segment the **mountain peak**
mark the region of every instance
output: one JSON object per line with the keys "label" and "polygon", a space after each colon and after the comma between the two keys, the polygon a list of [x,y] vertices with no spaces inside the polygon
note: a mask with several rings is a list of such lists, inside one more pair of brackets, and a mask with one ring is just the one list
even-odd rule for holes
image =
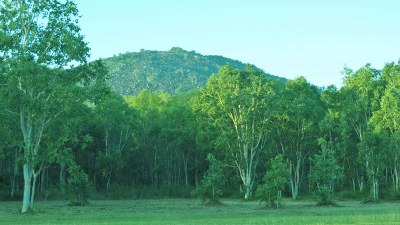
{"label": "mountain peak", "polygon": [[[211,75],[217,72],[222,66],[229,65],[235,68],[244,69],[246,64],[239,61],[220,56],[212,56],[202,55],[194,51],[187,51],[179,47],[174,47],[167,51],[162,51],[140,50],[140,52],[130,52],[111,57],[103,60],[110,70],[110,75],[109,83],[113,90],[122,95],[136,95],[145,88],[154,92],[166,92],[173,94],[184,92],[203,86]],[[285,79],[268,74],[265,76],[279,79],[284,81]]]}

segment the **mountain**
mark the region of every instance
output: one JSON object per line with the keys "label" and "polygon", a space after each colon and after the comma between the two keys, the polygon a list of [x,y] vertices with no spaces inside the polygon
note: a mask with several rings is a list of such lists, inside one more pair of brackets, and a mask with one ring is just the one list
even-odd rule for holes
{"label": "mountain", "polygon": [[[141,50],[141,52],[120,54],[103,60],[109,70],[111,76],[108,82],[114,91],[122,95],[137,95],[141,90],[146,89],[157,92],[166,92],[173,94],[184,92],[203,86],[212,73],[216,73],[222,66],[227,65],[240,69],[244,69],[246,65],[240,61],[227,58],[220,56],[212,56],[202,55],[194,51],[186,51],[180,48],[175,47],[168,51],[157,51]],[[286,82],[286,79],[265,73],[266,76]]]}

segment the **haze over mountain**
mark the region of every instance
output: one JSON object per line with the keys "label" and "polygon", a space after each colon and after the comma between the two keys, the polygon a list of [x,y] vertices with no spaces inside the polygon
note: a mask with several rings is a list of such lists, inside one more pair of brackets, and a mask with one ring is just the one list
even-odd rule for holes
{"label": "haze over mountain", "polygon": [[[229,65],[235,68],[244,69],[248,64],[221,56],[212,56],[202,55],[194,51],[186,51],[178,47],[174,47],[168,51],[158,51],[142,50],[139,52],[120,54],[103,60],[109,69],[110,75],[109,83],[113,90],[122,95],[137,95],[141,90],[146,89],[156,92],[166,92],[173,94],[184,92],[203,86],[211,75],[219,70],[222,66]],[[266,77],[277,79],[285,82],[287,79],[265,73]]]}

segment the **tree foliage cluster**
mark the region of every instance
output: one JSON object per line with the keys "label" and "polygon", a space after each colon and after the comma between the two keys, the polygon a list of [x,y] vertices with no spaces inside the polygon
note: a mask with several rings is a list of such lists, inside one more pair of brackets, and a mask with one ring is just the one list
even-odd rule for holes
{"label": "tree foliage cluster", "polygon": [[283,202],[282,201],[282,192],[285,188],[288,182],[287,175],[287,169],[285,164],[283,161],[283,155],[278,155],[273,159],[271,160],[270,167],[267,171],[263,178],[263,183],[257,188],[256,197],[261,201],[265,202],[267,207],[277,208],[282,207]]}
{"label": "tree foliage cluster", "polygon": [[321,152],[314,155],[311,160],[312,168],[309,173],[308,176],[309,181],[315,186],[318,204],[323,205],[327,205],[334,204],[333,195],[333,186],[336,180],[339,180],[341,175],[340,167],[335,157],[334,153],[331,149],[327,148],[327,144],[324,139],[320,139],[319,142],[321,146]]}
{"label": "tree foliage cluster", "polygon": [[224,176],[222,163],[215,158],[212,154],[208,154],[207,159],[210,165],[209,168],[204,175],[204,177],[200,184],[197,186],[193,192],[193,196],[200,198],[204,204],[219,204],[218,198],[222,196],[222,191],[224,184],[225,179]]}

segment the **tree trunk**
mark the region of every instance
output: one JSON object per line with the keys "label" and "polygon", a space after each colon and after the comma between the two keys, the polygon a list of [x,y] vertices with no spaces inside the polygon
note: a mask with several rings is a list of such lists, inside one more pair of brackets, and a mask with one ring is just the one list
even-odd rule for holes
{"label": "tree trunk", "polygon": [[32,175],[33,173],[33,179],[31,187],[31,194],[30,205],[31,209],[33,207],[35,192],[36,186],[36,182],[37,178],[40,173],[40,172],[39,170],[36,174],[33,170]]}
{"label": "tree trunk", "polygon": [[32,174],[31,169],[30,169],[28,164],[26,163],[24,163],[23,168],[24,185],[23,202],[22,209],[21,213],[25,213],[30,209],[31,205],[31,188]]}
{"label": "tree trunk", "polygon": [[14,166],[13,175],[11,183],[11,198],[13,199],[15,195],[15,192],[17,184],[16,185],[17,181],[18,173],[19,173],[18,168],[18,164],[16,159],[14,162]]}
{"label": "tree trunk", "polygon": [[11,186],[10,195],[11,199],[13,199],[15,194],[15,184],[16,180],[15,177],[13,177],[11,182]]}
{"label": "tree trunk", "polygon": [[188,161],[189,155],[188,153],[185,159],[185,155],[183,152],[182,156],[183,160],[184,173],[185,179],[185,185],[187,188],[188,184]]}
{"label": "tree trunk", "polygon": [[112,175],[112,169],[111,169],[107,179],[106,190],[108,194],[110,187],[110,183]]}
{"label": "tree trunk", "polygon": [[364,177],[362,176],[359,178],[358,176],[357,179],[359,187],[359,191],[362,192],[364,189]]}
{"label": "tree trunk", "polygon": [[46,180],[46,173],[47,175],[46,170],[47,172],[46,168],[43,168],[41,172],[40,179],[40,186],[39,191],[42,192],[44,191],[46,182],[47,178]]}
{"label": "tree trunk", "polygon": [[379,186],[378,182],[376,178],[373,178],[372,181],[372,187],[373,201],[377,201],[379,198]]}
{"label": "tree trunk", "polygon": [[252,189],[254,181],[253,180],[253,173],[252,168],[253,168],[252,164],[253,162],[251,161],[249,162],[248,162],[246,174],[245,185],[246,188],[245,199],[250,199],[252,195]]}
{"label": "tree trunk", "polygon": [[158,160],[158,150],[156,146],[155,145],[154,160],[154,165],[151,171],[152,171],[151,176],[152,176],[151,181],[152,179],[152,185],[155,187],[159,186],[158,185],[158,179],[159,181],[158,172],[158,162],[157,164]]}
{"label": "tree trunk", "polygon": [[246,188],[245,199],[248,200],[246,199],[250,199],[252,190],[252,184],[251,183],[249,184],[244,185],[246,186]]}
{"label": "tree trunk", "polygon": [[394,169],[394,190],[397,194],[399,191],[399,186],[400,182],[399,178],[400,180],[399,175],[399,168],[396,166]]}
{"label": "tree trunk", "polygon": [[254,181],[253,176],[254,176],[253,171],[255,168],[254,156],[255,154],[254,150],[250,150],[246,147],[244,147],[244,160],[245,164],[243,169],[237,161],[236,164],[237,168],[238,168],[241,179],[245,188],[246,189],[244,198],[246,199],[250,199],[252,195],[252,189]]}
{"label": "tree trunk", "polygon": [[[23,136],[25,146],[24,151],[25,161],[23,167],[24,186],[23,203],[21,212],[24,213],[28,211],[32,207],[34,198],[35,184],[36,179],[42,168],[43,164],[40,167],[37,174],[34,173],[34,168],[33,164],[37,158],[40,143],[44,128],[47,123],[43,116],[34,126],[32,123],[32,114],[28,112],[28,116],[24,115],[25,111],[24,109],[21,109],[20,114],[20,124]],[[32,177],[34,182],[32,187]]]}
{"label": "tree trunk", "polygon": [[296,162],[296,166],[294,167],[293,163],[291,161],[289,167],[290,168],[289,175],[290,179],[290,183],[292,198],[297,200],[299,188],[300,182],[300,174],[301,156],[301,152],[299,157],[298,155]]}
{"label": "tree trunk", "polygon": [[[60,186],[61,188],[64,184],[65,180],[65,166],[64,164],[60,164],[60,169],[59,180]],[[95,182],[95,179],[94,180]]]}
{"label": "tree trunk", "polygon": [[194,179],[195,181],[195,186],[198,186],[199,185],[199,181],[198,177],[200,176],[198,176],[199,170],[198,160],[198,156],[197,152],[196,152],[194,160],[195,162],[194,161],[195,167]]}

